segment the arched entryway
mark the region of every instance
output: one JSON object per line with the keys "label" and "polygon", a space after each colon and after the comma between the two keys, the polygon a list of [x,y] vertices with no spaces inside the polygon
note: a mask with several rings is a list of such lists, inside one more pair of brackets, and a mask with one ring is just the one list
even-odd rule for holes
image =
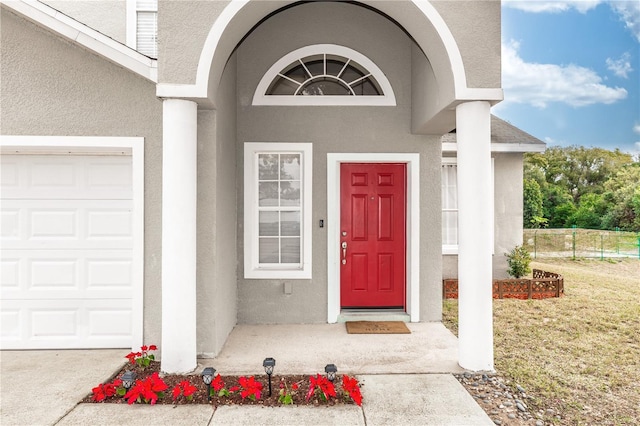
{"label": "arched entryway", "polygon": [[[409,63],[413,64],[409,77],[412,81],[410,93],[405,94],[405,108],[411,117],[404,117],[402,133],[408,142],[416,140],[420,134],[440,134],[457,126],[459,183],[460,225],[459,263],[460,267],[460,364],[475,370],[493,369],[490,286],[491,276],[491,238],[485,233],[492,228],[485,223],[492,217],[489,205],[477,189],[490,184],[490,157],[489,108],[491,103],[501,99],[501,90],[493,88],[469,88],[462,58],[457,42],[443,18],[431,3],[422,1],[388,2],[363,1],[358,4],[341,4],[351,8],[361,8],[368,13],[377,13],[400,27],[415,44]],[[213,23],[201,52],[195,83],[187,85],[159,84],[157,94],[165,99],[164,131],[163,206],[163,371],[184,371],[193,367],[197,350],[196,314],[184,316],[185,311],[196,311],[196,270],[197,218],[198,176],[192,171],[197,169],[199,129],[198,110],[204,113],[213,109],[217,115],[230,108],[219,103],[230,97],[221,95],[230,83],[224,83],[225,73],[232,67],[239,67],[238,76],[246,63],[233,57],[240,42],[266,18],[283,14],[291,7],[299,7],[296,2],[231,1]],[[273,122],[264,113],[239,117],[239,129],[248,121],[269,129]],[[303,142],[304,134],[274,132],[265,139]],[[259,141],[260,135],[240,130],[237,142]],[[243,95],[234,100],[243,105]],[[361,150],[362,145],[354,145],[354,150]],[[432,160],[439,162],[439,156],[431,156]],[[211,138],[220,136],[214,131]],[[218,162],[214,167],[224,167]]]}

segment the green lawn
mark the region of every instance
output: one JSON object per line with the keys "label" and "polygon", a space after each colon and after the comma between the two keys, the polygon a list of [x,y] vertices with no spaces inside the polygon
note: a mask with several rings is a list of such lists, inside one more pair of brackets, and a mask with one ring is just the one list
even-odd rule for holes
{"label": "green lawn", "polygon": [[[555,424],[624,425],[637,425],[640,418],[640,260],[630,259],[618,261],[547,259],[532,263],[532,267],[562,274],[565,279],[565,296],[559,299],[533,300],[526,301],[510,299],[494,300],[495,368],[498,373],[524,387],[534,399],[537,409],[551,408],[560,413],[562,420],[553,420]],[[456,333],[457,323],[457,300],[444,302],[445,324]]]}

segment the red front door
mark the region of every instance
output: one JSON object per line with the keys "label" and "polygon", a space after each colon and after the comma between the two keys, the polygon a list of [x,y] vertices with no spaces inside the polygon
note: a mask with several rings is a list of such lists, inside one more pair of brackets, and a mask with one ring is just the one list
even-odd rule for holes
{"label": "red front door", "polygon": [[340,246],[341,308],[405,308],[406,215],[406,164],[382,164],[378,163],[352,164],[342,163],[341,168],[341,202]]}

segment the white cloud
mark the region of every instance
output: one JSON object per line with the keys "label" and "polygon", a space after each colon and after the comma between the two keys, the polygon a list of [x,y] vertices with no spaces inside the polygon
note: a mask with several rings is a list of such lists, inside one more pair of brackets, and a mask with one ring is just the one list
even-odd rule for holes
{"label": "white cloud", "polygon": [[628,72],[629,74],[633,69],[630,62],[630,55],[627,51],[620,58],[616,60],[609,58],[606,59],[606,64],[608,69],[613,72],[616,76],[624,78],[628,78]]}
{"label": "white cloud", "polygon": [[[640,134],[640,124],[636,123],[633,127],[633,131],[638,134]],[[638,143],[640,143],[639,141]]]}
{"label": "white cloud", "polygon": [[585,13],[591,9],[595,8],[598,4],[602,3],[602,0],[560,0],[556,1],[540,0],[503,0],[502,4],[508,7],[534,13],[558,13],[567,11],[573,8],[581,13]]}
{"label": "white cloud", "polygon": [[626,28],[628,28],[640,43],[640,1],[636,0],[615,0],[610,2],[611,7],[620,17],[625,24]]}
{"label": "white cloud", "polygon": [[620,18],[624,22],[625,26],[640,43],[640,1],[636,0],[560,0],[556,1],[542,0],[502,0],[503,6],[534,13],[559,13],[574,9],[581,13],[585,13],[603,3],[608,3],[611,8]]}
{"label": "white cloud", "polygon": [[533,63],[525,62],[518,54],[519,43],[513,41],[502,45],[502,66],[503,86],[506,102],[512,102],[530,104],[539,108],[545,108],[547,104],[555,102],[562,103],[577,107],[600,103],[605,104],[612,104],[627,97],[627,91],[623,88],[606,86],[600,76],[591,69],[571,64],[565,65]]}

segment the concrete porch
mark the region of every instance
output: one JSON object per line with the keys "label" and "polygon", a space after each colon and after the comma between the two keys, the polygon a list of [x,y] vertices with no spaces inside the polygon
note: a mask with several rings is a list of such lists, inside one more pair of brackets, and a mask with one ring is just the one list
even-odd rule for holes
{"label": "concrete porch", "polygon": [[402,374],[455,373],[464,371],[458,364],[458,339],[441,323],[407,323],[412,334],[386,334],[364,335],[348,334],[344,323],[330,324],[271,325],[237,325],[230,334],[220,354],[214,358],[199,358],[198,371],[204,366],[213,366],[221,375],[259,374],[263,371],[262,362],[265,357],[276,358],[275,374],[307,374],[322,373],[326,364],[335,363],[339,373],[358,374]]}

